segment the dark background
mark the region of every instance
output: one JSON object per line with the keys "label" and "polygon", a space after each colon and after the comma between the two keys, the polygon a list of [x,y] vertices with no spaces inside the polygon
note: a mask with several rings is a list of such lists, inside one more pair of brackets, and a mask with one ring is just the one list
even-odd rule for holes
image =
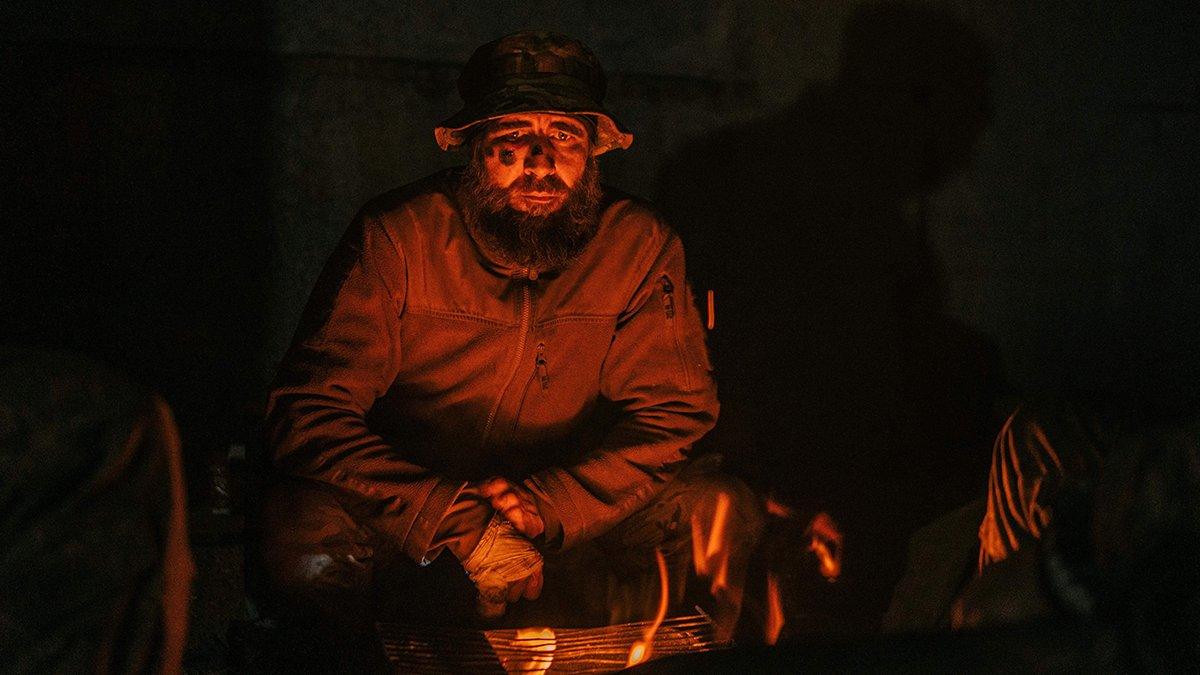
{"label": "dark background", "polygon": [[1196,152],[1200,144],[1200,16],[1193,2],[933,2],[910,4],[704,0],[686,4],[641,2],[297,2],[179,3],[146,1],[107,6],[15,2],[0,8],[3,202],[0,206],[0,340],[80,350],[123,368],[166,396],[180,420],[192,482],[233,443],[252,443],[267,385],[317,273],[356,208],[376,194],[461,160],[436,149],[431,127],[458,109],[454,78],[474,47],[512,30],[541,26],[581,38],[610,71],[608,105],[637,136],[631,151],[606,154],[601,163],[606,181],[659,202],[686,239],[697,290],[716,289],[717,325],[710,337],[726,410],[714,439],[737,472],[803,509],[831,508],[857,536],[894,540],[871,555],[893,559],[906,529],[976,493],[999,395],[1036,393],[1079,398],[1102,409],[1164,415],[1193,404],[1200,375],[1200,274]]}

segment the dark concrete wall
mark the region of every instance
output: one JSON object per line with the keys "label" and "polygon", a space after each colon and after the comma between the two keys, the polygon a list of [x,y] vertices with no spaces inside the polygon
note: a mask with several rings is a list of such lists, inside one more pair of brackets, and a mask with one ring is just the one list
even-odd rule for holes
{"label": "dark concrete wall", "polygon": [[[459,159],[438,152],[429,129],[456,109],[455,70],[476,45],[519,27],[542,26],[582,37],[611,71],[610,104],[638,137],[631,151],[608,155],[601,165],[610,183],[647,196],[662,194],[670,159],[730,124],[777,119],[805,95],[839,79],[845,25],[863,3],[707,0],[681,11],[674,2],[356,2],[333,3],[127,3],[115,8],[14,3],[3,8],[5,240],[5,337],[88,349],[133,370],[169,394],[198,444],[219,443],[231,415],[256,407],[318,269],[356,207],[373,195]],[[1197,15],[1191,3],[999,3],[962,0],[939,4],[989,55],[988,114],[978,139],[937,181],[896,203],[921,230],[940,271],[941,308],[994,342],[1017,389],[1178,390],[1182,397],[1196,368],[1198,317],[1196,155],[1198,110]],[[753,166],[713,166],[735,174]],[[918,162],[897,171],[921,172]]]}
{"label": "dark concrete wall", "polygon": [[182,424],[189,452],[220,446],[233,434],[245,403],[257,396],[270,254],[266,129],[277,70],[271,59],[255,50],[269,30],[269,16],[259,4],[238,2],[237,9],[163,2],[110,7],[41,3],[8,3],[0,11],[0,84],[4,197],[2,237],[3,339],[85,351],[123,368],[167,396]]}

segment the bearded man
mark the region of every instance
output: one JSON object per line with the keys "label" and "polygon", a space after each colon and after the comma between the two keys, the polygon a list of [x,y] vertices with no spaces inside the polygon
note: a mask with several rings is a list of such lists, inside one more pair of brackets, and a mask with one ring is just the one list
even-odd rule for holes
{"label": "bearded man", "polygon": [[[317,282],[293,345],[282,363],[270,400],[267,428],[279,479],[264,502],[251,562],[262,578],[259,600],[279,615],[353,624],[397,612],[413,617],[462,618],[455,580],[472,592],[466,605],[491,618],[521,598],[536,599],[544,587],[600,589],[608,621],[647,615],[639,594],[658,598],[657,547],[669,562],[672,602],[679,603],[689,569],[691,519],[710,523],[721,500],[728,516],[730,578],[734,584],[763,523],[747,487],[689,459],[691,446],[715,424],[718,408],[703,332],[685,276],[681,242],[646,203],[601,186],[596,156],[629,146],[633,138],[602,106],[605,76],[593,54],[577,41],[552,33],[521,32],[485,45],[473,53],[458,82],[466,107],[434,130],[442,149],[468,149],[470,162],[386,194],[362,209]],[[589,543],[604,565],[581,564],[567,553]],[[574,608],[550,621],[585,622],[582,595]],[[603,566],[607,583],[580,583]]]}

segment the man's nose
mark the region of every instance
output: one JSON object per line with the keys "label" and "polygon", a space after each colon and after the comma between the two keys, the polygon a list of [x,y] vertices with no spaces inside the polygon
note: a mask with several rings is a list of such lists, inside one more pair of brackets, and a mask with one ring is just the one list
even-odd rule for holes
{"label": "man's nose", "polygon": [[525,173],[537,179],[541,179],[555,172],[555,165],[553,154],[547,150],[546,146],[540,142],[534,142],[526,156],[524,167]]}

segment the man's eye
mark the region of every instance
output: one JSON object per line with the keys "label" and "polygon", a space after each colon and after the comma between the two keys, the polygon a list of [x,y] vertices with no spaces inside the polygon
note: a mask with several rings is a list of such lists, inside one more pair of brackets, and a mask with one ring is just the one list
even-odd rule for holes
{"label": "man's eye", "polygon": [[515,141],[519,140],[521,136],[521,132],[517,131],[513,131],[505,135],[503,139],[510,141]]}
{"label": "man's eye", "polygon": [[566,141],[571,139],[571,135],[563,131],[559,131],[556,136],[557,140],[562,141]]}

